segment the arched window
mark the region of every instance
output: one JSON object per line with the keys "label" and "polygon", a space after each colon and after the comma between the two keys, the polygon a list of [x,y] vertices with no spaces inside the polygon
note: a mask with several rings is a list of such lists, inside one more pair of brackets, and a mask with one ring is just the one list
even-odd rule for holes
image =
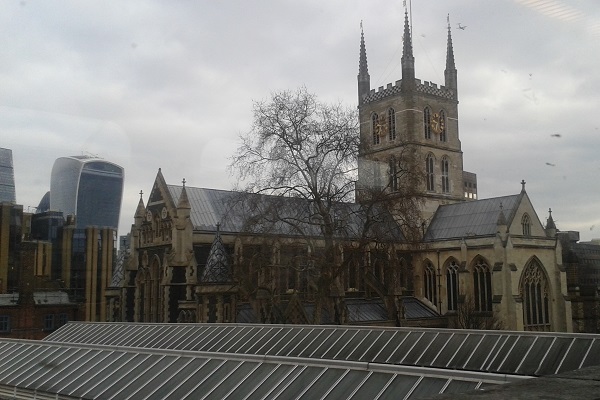
{"label": "arched window", "polygon": [[388,120],[389,140],[392,141],[396,139],[396,127],[395,110],[391,107],[388,111]]}
{"label": "arched window", "polygon": [[445,193],[449,193],[450,191],[449,176],[449,161],[447,157],[443,157],[441,162],[442,184],[442,192]]}
{"label": "arched window", "polygon": [[431,110],[427,107],[426,107],[423,114],[424,118],[423,122],[424,124],[424,135],[425,139],[431,139]]}
{"label": "arched window", "polygon": [[448,311],[456,311],[458,308],[458,295],[459,291],[458,270],[458,266],[454,260],[447,266],[446,273],[446,279],[447,297]]}
{"label": "arched window", "polygon": [[380,189],[382,185],[381,176],[381,167],[379,162],[375,159],[373,162],[373,182],[374,188],[379,189]]}
{"label": "arched window", "polygon": [[380,143],[380,132],[379,118],[377,113],[373,113],[372,118],[372,128],[373,140],[373,144],[376,145]]}
{"label": "arched window", "polygon": [[443,142],[447,142],[447,135],[446,118],[445,113],[442,109],[439,114],[440,116],[441,128],[440,137],[440,141]]}
{"label": "arched window", "polygon": [[529,237],[531,234],[531,228],[530,217],[527,215],[529,214],[524,214],[521,221],[522,227],[522,231],[524,236]]}
{"label": "arched window", "polygon": [[426,182],[427,190],[430,191],[434,191],[435,185],[434,178],[435,180],[434,171],[434,158],[432,154],[429,154],[426,159]]}
{"label": "arched window", "polygon": [[491,272],[488,265],[481,259],[478,259],[475,264],[473,269],[474,289],[475,310],[481,312],[492,312],[492,297],[491,276]]}
{"label": "arched window", "polygon": [[431,262],[426,262],[423,273],[424,281],[424,295],[432,304],[437,305],[436,277],[435,270]]}
{"label": "arched window", "polygon": [[397,191],[399,186],[398,175],[398,165],[394,156],[391,156],[389,162],[389,186],[391,190],[396,191]]}
{"label": "arched window", "polygon": [[522,275],[521,284],[521,294],[523,301],[523,317],[525,330],[536,331],[550,331],[551,327],[549,315],[549,287],[545,272],[537,260],[532,260],[525,268]]}

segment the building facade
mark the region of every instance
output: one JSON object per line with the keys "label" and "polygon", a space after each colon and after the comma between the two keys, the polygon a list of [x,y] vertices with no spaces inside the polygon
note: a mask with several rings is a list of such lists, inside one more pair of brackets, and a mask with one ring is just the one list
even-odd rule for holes
{"label": "building facade", "polygon": [[[358,85],[361,150],[358,161],[357,205],[361,203],[365,190],[374,189],[401,194],[409,181],[421,200],[421,235],[417,244],[399,234],[394,241],[373,240],[357,251],[352,237],[339,238],[333,258],[342,269],[324,307],[318,304],[310,274],[311,268],[319,268],[318,237],[308,239],[284,231],[248,234],[242,226],[255,215],[237,213],[227,206],[239,193],[167,184],[159,170],[146,204],[140,199],[131,232],[131,252],[124,273],[120,313],[124,321],[165,322],[258,322],[405,325],[414,324],[478,329],[487,328],[540,331],[572,331],[572,309],[567,290],[567,278],[562,259],[562,247],[550,212],[544,225],[527,195],[524,180],[518,193],[484,200],[477,198],[477,175],[463,170],[463,157],[458,126],[458,81],[449,26],[444,86],[416,80],[409,22],[405,15],[401,80],[374,91],[370,87],[364,32],[360,40]],[[391,214],[381,221],[393,225],[400,216]],[[282,208],[295,199],[280,199]]]}
{"label": "building facade", "polygon": [[85,156],[72,156],[57,158],[52,169],[49,207],[50,211],[60,211],[66,216],[75,214],[77,227],[81,229],[89,226],[108,227],[116,230],[118,226],[123,190],[124,174],[123,168],[113,163],[95,157]]}
{"label": "building facade", "polygon": [[446,62],[444,86],[416,79],[414,59],[408,15],[405,13],[402,64],[402,79],[377,90],[371,90],[364,36],[361,32],[358,84],[360,128],[363,147],[361,158],[363,185],[384,185],[385,190],[397,191],[397,172],[403,169],[408,154],[410,170],[421,177],[417,182],[422,198],[423,249],[415,253],[413,260],[415,294],[444,315],[448,315],[451,324],[464,325],[468,319],[481,325],[489,315],[500,327],[521,330],[571,330],[571,307],[567,295],[566,277],[561,256],[561,246],[550,214],[545,229],[537,215],[522,183],[521,194],[477,201],[477,178],[475,173],[464,171],[458,120],[458,76],[455,64],[451,31],[448,23]]}
{"label": "building facade", "polygon": [[0,148],[0,203],[5,202],[16,204],[16,197],[13,162],[12,154],[12,150],[4,148]]}

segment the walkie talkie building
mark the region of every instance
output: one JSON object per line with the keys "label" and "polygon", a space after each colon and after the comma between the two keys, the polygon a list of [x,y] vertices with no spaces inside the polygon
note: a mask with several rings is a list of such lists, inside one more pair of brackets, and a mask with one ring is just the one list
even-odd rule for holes
{"label": "walkie talkie building", "polygon": [[62,211],[64,215],[76,215],[76,228],[84,228],[88,226],[109,227],[116,230],[118,226],[123,191],[124,169],[118,165],[92,156],[72,156],[58,158],[53,165],[51,176],[50,201],[50,209],[54,211]]}

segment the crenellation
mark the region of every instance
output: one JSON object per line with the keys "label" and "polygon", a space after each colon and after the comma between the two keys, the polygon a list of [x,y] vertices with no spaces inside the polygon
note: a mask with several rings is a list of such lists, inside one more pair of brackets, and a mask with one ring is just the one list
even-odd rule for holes
{"label": "crenellation", "polygon": [[391,89],[392,87],[392,83],[388,83],[387,85],[387,89]]}
{"label": "crenellation", "polygon": [[382,92],[384,89],[384,87],[383,86],[379,86],[378,91],[378,92]]}

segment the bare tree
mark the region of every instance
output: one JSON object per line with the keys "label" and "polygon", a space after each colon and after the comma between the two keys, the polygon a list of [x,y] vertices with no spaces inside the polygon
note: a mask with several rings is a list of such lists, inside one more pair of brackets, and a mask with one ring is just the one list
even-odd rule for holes
{"label": "bare tree", "polygon": [[[237,210],[243,210],[244,225],[247,232],[264,235],[292,235],[303,240],[310,252],[306,263],[294,266],[295,270],[307,272],[303,276],[307,281],[315,302],[315,311],[312,317],[314,323],[320,322],[322,306],[328,301],[334,302],[334,320],[339,323],[344,321],[344,296],[343,272],[353,259],[343,256],[341,248],[349,243],[356,250],[361,250],[370,243],[393,244],[403,238],[398,221],[416,227],[417,203],[414,191],[403,190],[403,185],[414,187],[415,179],[407,179],[410,163],[407,156],[404,171],[399,163],[390,167],[388,182],[373,184],[358,184],[358,158],[362,154],[357,113],[339,104],[324,104],[303,87],[295,91],[274,92],[269,100],[255,102],[253,110],[254,118],[252,129],[241,137],[241,144],[232,160],[230,168],[243,184]],[[398,210],[404,216],[395,221],[390,214]],[[357,203],[353,202],[357,188],[359,192]],[[370,178],[366,176],[360,179],[366,183]]]}
{"label": "bare tree", "polygon": [[462,302],[459,302],[455,319],[457,328],[464,329],[493,330],[499,330],[503,329],[502,321],[490,312],[483,312],[478,310],[472,297],[466,296]]}

